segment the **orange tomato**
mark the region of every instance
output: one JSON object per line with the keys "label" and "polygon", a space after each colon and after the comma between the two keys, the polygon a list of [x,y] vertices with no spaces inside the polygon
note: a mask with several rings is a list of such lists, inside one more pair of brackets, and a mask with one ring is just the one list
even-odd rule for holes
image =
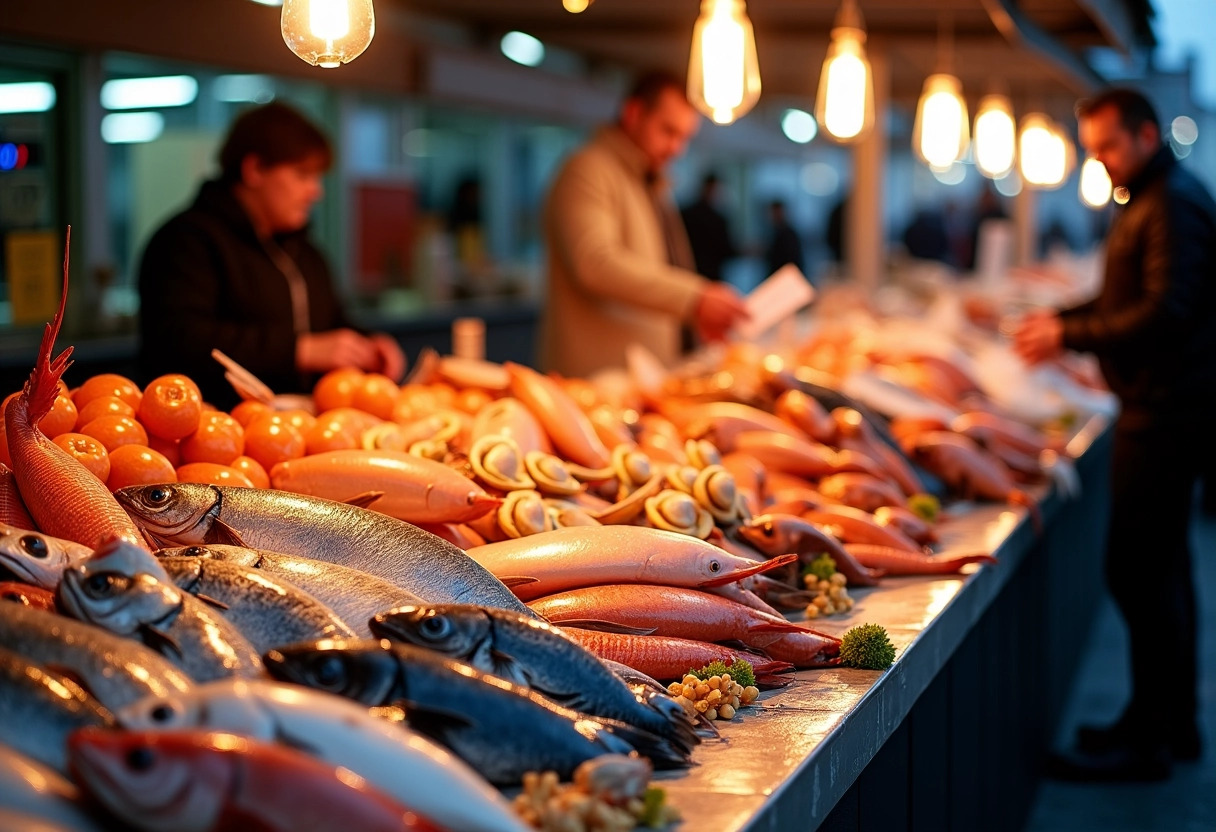
{"label": "orange tomato", "polygon": [[96,438],[83,434],[70,432],[61,434],[53,439],[54,444],[58,446],[83,465],[101,481],[106,482],[109,476],[111,466],[108,453],[104,446]]}
{"label": "orange tomato", "polygon": [[356,408],[372,414],[381,419],[388,419],[392,416],[399,392],[398,386],[386,376],[376,373],[369,373],[364,376],[361,382],[355,389],[351,405]]}
{"label": "orange tomato", "polygon": [[182,444],[181,440],[167,440],[154,436],[149,436],[147,444],[148,447],[166,457],[175,468],[183,464],[181,448]]}
{"label": "orange tomato", "polygon": [[177,482],[176,473],[171,463],[161,454],[144,445],[128,444],[117,448],[110,453],[111,470],[106,485],[112,492],[133,485],[144,485]]}
{"label": "orange tomato", "polygon": [[362,385],[364,372],[355,368],[342,368],[329,371],[321,377],[314,388],[313,396],[318,412],[336,408],[352,406],[356,388]]}
{"label": "orange tomato", "polygon": [[442,382],[438,382],[433,384],[429,385],[429,391],[433,398],[435,409],[449,409],[453,407],[457,392],[455,388],[448,384]]}
{"label": "orange tomato", "polygon": [[304,434],[316,424],[316,417],[306,411],[299,409],[280,411],[279,415],[283,421],[295,427]]}
{"label": "orange tomato", "polygon": [[128,416],[109,415],[99,417],[82,426],[78,432],[95,438],[112,454],[118,447],[129,445],[147,446],[148,442],[148,434],[140,423]]}
{"label": "orange tomato", "polygon": [[78,408],[83,408],[93,400],[102,396],[110,396],[118,398],[130,405],[133,411],[137,411],[141,403],[142,395],[140,389],[134,382],[127,378],[116,374],[99,374],[88,379],[74,392],[73,397],[75,403]]}
{"label": "orange tomato", "polygon": [[484,407],[494,400],[489,392],[479,388],[466,388],[457,394],[453,403],[455,408],[470,415],[475,415]]}
{"label": "orange tomato", "polygon": [[[73,430],[77,424],[77,408],[62,386],[61,391],[57,396],[48,414],[39,423],[39,428],[45,436],[52,439],[61,434]],[[9,402],[21,394],[19,390],[7,396],[0,405],[0,420],[8,409]]]}
{"label": "orange tomato", "polygon": [[187,463],[213,463],[221,465],[227,465],[244,452],[244,430],[240,423],[230,415],[218,412],[209,412],[204,414],[197,431],[182,441],[181,448],[181,457]]}
{"label": "orange tomato", "polygon": [[359,447],[359,439],[352,431],[337,424],[324,424],[319,422],[310,429],[304,433],[307,454],[312,455],[335,450],[353,449]]}
{"label": "orange tomato", "polygon": [[272,408],[260,402],[251,400],[246,400],[237,405],[231,412],[231,416],[243,427],[248,426],[249,423],[259,416],[271,413],[273,412]]}
{"label": "orange tomato", "polygon": [[352,408],[339,408],[326,411],[317,417],[317,424],[336,427],[349,430],[356,436],[361,436],[364,431],[381,423],[381,420],[363,411]]}
{"label": "orange tomato", "polygon": [[306,444],[302,434],[297,428],[271,415],[257,418],[247,426],[245,433],[245,455],[251,457],[268,470],[277,463],[301,457],[305,454]]}
{"label": "orange tomato", "polygon": [[120,415],[134,417],[136,412],[134,408],[125,401],[115,396],[98,396],[79,408],[77,418],[77,426],[82,426],[95,418],[105,415]]}
{"label": "orange tomato", "polygon": [[262,465],[250,457],[246,456],[239,456],[231,463],[230,467],[245,475],[250,480],[254,487],[263,488],[270,488],[269,476]]}
{"label": "orange tomato", "polygon": [[197,385],[187,377],[179,374],[172,374],[158,377],[146,387],[138,412],[139,418],[149,432],[164,439],[182,439],[196,431],[199,427],[202,411],[202,397]]}
{"label": "orange tomato", "polygon": [[197,462],[184,465],[177,469],[177,482],[199,483],[226,486],[237,486],[253,488],[254,484],[247,476],[238,470],[228,466],[206,462]]}

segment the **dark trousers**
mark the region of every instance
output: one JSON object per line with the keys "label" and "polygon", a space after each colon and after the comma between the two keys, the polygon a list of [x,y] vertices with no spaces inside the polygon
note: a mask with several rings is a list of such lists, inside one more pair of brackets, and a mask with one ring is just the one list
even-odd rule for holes
{"label": "dark trousers", "polygon": [[1185,730],[1195,722],[1197,711],[1197,643],[1196,604],[1190,537],[1194,489],[1201,466],[1203,428],[1152,428],[1135,430],[1121,424],[1116,426],[1112,472],[1112,495],[1106,565],[1106,581],[1129,630],[1132,686],[1132,698],[1124,717],[1129,727],[1147,743],[1168,741],[1168,732]]}

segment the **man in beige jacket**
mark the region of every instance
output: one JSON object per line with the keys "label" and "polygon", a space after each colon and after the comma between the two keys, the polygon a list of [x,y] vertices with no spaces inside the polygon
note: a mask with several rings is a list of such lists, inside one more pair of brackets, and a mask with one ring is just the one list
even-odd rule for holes
{"label": "man in beige jacket", "polygon": [[699,125],[699,117],[685,95],[683,82],[673,76],[653,72],[640,79],[623,104],[618,123],[601,129],[593,140],[566,162],[556,178],[545,211],[549,289],[542,325],[541,364],[546,370],[583,377],[601,369],[624,366],[626,346],[636,341],[669,366],[680,358],[680,323],[690,322],[704,341],[722,340],[734,324],[748,316],[742,300],[729,284],[709,281],[695,274],[691,249],[663,173],[670,162],[682,154]]}

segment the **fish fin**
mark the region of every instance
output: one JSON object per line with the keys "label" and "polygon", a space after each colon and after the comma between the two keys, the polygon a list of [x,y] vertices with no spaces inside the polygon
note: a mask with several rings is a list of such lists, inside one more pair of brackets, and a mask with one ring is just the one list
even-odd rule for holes
{"label": "fish fin", "polygon": [[367,508],[382,498],[386,494],[383,491],[369,490],[343,500],[342,502],[349,505],[360,508]]}
{"label": "fish fin", "polygon": [[199,593],[193,593],[195,598],[213,607],[222,611],[226,611],[230,609],[229,605],[217,599],[205,594]]}
{"label": "fish fin", "polygon": [[[523,673],[514,657],[492,648],[490,654],[493,674],[509,680],[516,681],[523,678]],[[525,686],[532,686],[525,682]]]}
{"label": "fish fin", "polygon": [[215,517],[204,538],[204,543],[211,545],[230,545],[248,548],[237,530]]}
{"label": "fish fin", "polygon": [[640,628],[604,620],[592,619],[568,619],[557,622],[556,626],[574,628],[623,635],[630,635],[641,636],[654,634],[657,628]]}
{"label": "fish fin", "polygon": [[526,576],[505,576],[499,577],[499,581],[509,588],[540,582],[538,578]]}
{"label": "fish fin", "polygon": [[466,730],[475,726],[467,714],[452,710],[443,709],[430,704],[422,704],[409,702],[406,709],[408,725],[417,729],[421,723],[424,733],[443,735],[450,731]]}
{"label": "fish fin", "polygon": [[183,659],[184,655],[180,646],[175,639],[163,631],[149,625],[143,625],[140,629],[140,633],[145,644],[149,647],[162,655],[167,656],[171,653],[175,653],[178,659]]}
{"label": "fish fin", "polygon": [[55,341],[60,331],[64,317],[68,287],[70,236],[70,226],[68,226],[65,244],[63,271],[63,283],[59,307],[53,319],[46,324],[35,365],[23,390],[23,395],[27,403],[27,411],[31,425],[36,425],[50,412],[59,393],[58,382],[71,364],[70,357],[74,349],[70,346],[57,356],[52,358]]}

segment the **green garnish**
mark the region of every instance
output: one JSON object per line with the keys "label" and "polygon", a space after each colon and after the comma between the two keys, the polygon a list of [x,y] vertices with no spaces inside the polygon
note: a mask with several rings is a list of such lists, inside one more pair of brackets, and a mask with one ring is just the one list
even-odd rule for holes
{"label": "green garnish", "polygon": [[884,627],[876,624],[863,624],[849,630],[843,635],[840,653],[840,661],[842,665],[861,669],[884,670],[890,667],[894,661],[896,652]]}
{"label": "green garnish", "polygon": [[728,667],[722,660],[715,660],[699,670],[691,669],[687,672],[702,680],[707,680],[714,676],[720,676],[724,674],[729,674],[734,682],[745,688],[756,684],[753,666],[745,660],[737,659]]}
{"label": "green garnish", "polygon": [[657,828],[664,825],[665,819],[663,810],[666,799],[666,794],[664,789],[652,786],[647,788],[643,796],[644,808],[638,823],[648,828]]}
{"label": "green garnish", "polygon": [[907,501],[907,508],[919,517],[929,523],[935,523],[941,511],[940,501],[935,496],[925,493],[918,493],[909,497]]}
{"label": "green garnish", "polygon": [[836,562],[830,555],[825,552],[816,557],[805,569],[803,573],[804,578],[807,574],[814,575],[818,580],[830,580],[831,576],[837,572]]}

